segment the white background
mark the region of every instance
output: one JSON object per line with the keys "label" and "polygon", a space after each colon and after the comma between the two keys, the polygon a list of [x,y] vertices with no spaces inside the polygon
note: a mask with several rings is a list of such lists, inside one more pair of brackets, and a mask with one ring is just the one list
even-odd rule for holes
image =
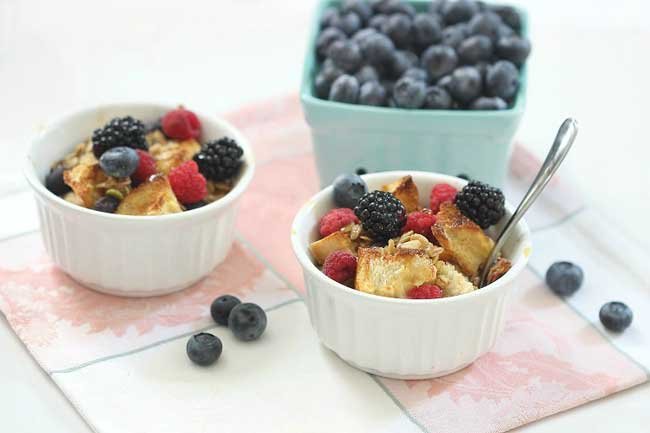
{"label": "white background", "polygon": [[[107,1],[73,0],[0,0],[0,195],[25,188],[19,169],[29,138],[41,126],[62,113],[102,101],[151,100],[179,103],[205,111],[224,112],[246,103],[298,90],[307,33],[315,0],[214,0],[210,1],[128,0]],[[533,53],[530,63],[528,108],[518,137],[539,156],[543,156],[564,116],[573,116],[580,121],[580,134],[563,174],[573,177],[590,201],[605,209],[623,232],[645,245],[650,245],[647,213],[650,209],[650,141],[647,130],[650,95],[650,62],[648,58],[650,4],[643,0],[538,0],[514,2],[529,8]],[[32,360],[3,321],[0,332],[0,430],[10,432],[88,432],[88,428]],[[644,431],[649,422],[650,386],[641,387],[528,426],[521,431]],[[0,202],[0,224],[4,232],[22,217],[7,200]]]}

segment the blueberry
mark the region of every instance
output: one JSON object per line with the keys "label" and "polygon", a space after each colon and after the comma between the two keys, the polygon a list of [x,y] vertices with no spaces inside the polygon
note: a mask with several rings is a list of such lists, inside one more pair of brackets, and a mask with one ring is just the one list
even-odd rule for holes
{"label": "blueberry", "polygon": [[464,173],[459,173],[461,174],[456,175],[456,177],[469,181],[470,179],[469,175],[468,175]]}
{"label": "blueberry", "polygon": [[396,47],[406,47],[410,45],[412,38],[412,21],[409,16],[401,13],[396,13],[389,16],[382,27],[382,32],[391,38]]}
{"label": "blueberry", "polygon": [[377,14],[379,15],[375,15],[369,20],[368,24],[369,28],[372,28],[378,31],[381,31],[385,22],[388,20],[388,16],[384,14]]}
{"label": "blueberry", "polygon": [[333,101],[354,104],[358,103],[359,89],[359,83],[355,77],[344,74],[337,78],[333,83],[330,90],[329,99]]}
{"label": "blueberry", "polygon": [[451,84],[451,79],[452,81],[451,75],[446,75],[437,80],[436,85],[440,87],[441,87],[449,92],[449,91]]}
{"label": "blueberry", "polygon": [[398,107],[412,109],[420,108],[424,102],[426,94],[426,85],[423,81],[416,80],[410,77],[403,77],[396,82],[393,91],[393,97]]}
{"label": "blueberry", "polygon": [[241,302],[237,297],[230,295],[222,295],[215,299],[212,303],[210,308],[210,312],[212,317],[215,322],[221,325],[228,325],[228,319],[232,309]]}
{"label": "blueberry", "polygon": [[321,28],[329,27],[334,22],[339,19],[339,11],[334,7],[327,7],[323,12],[320,18],[320,24]]}
{"label": "blueberry", "polygon": [[499,27],[499,37],[517,36],[516,32],[510,27],[504,24]]}
{"label": "blueberry", "polygon": [[379,83],[383,86],[387,93],[387,95],[392,95],[394,89],[395,83],[394,81],[390,80],[383,80]]}
{"label": "blueberry", "polygon": [[209,366],[218,360],[222,352],[223,346],[221,340],[217,337],[209,333],[199,333],[189,338],[186,347],[186,353],[190,360],[196,364],[203,366]]}
{"label": "blueberry", "polygon": [[316,52],[319,59],[324,59],[327,55],[327,51],[329,47],[333,42],[346,40],[347,36],[339,29],[334,27],[328,27],[323,30],[319,33],[316,43]]}
{"label": "blueberry", "polygon": [[373,65],[380,65],[392,60],[395,49],[393,42],[386,35],[379,33],[375,33],[377,34],[371,35],[364,39],[360,46],[362,52],[366,60]]}
{"label": "blueberry", "polygon": [[424,107],[428,109],[450,109],[452,106],[452,101],[451,97],[447,91],[443,87],[437,86],[432,86],[426,89],[426,94],[424,103]]}
{"label": "blueberry", "polygon": [[379,75],[377,71],[374,67],[369,65],[364,65],[355,75],[360,85],[362,85],[367,82],[372,81],[379,81]]}
{"label": "blueberry", "polygon": [[207,205],[208,204],[204,201],[202,200],[197,202],[189,204],[184,204],[184,207],[186,211],[187,211],[199,208]]}
{"label": "blueberry", "polygon": [[477,3],[472,0],[457,0],[455,1],[451,1],[445,2],[440,11],[446,24],[455,24],[461,22],[469,21],[473,15],[477,13],[479,9]]}
{"label": "blueberry", "polygon": [[483,35],[488,37],[492,42],[496,42],[500,35],[501,28],[503,25],[501,18],[496,14],[492,12],[484,12],[474,16],[468,24],[468,31],[470,35]]}
{"label": "blueberry", "polygon": [[432,14],[438,14],[442,12],[442,9],[447,0],[433,0],[429,3],[428,11]]}
{"label": "blueberry", "polygon": [[262,335],[266,328],[267,324],[267,318],[263,309],[257,305],[252,303],[243,303],[236,306],[231,310],[228,321],[228,326],[236,338],[245,341],[250,341],[258,339]]}
{"label": "blueberry", "polygon": [[427,72],[430,78],[434,80],[448,74],[455,69],[458,63],[458,58],[453,48],[445,45],[434,45],[424,51],[421,57],[422,66]]}
{"label": "blueberry", "polygon": [[327,55],[333,62],[335,66],[348,73],[357,71],[356,70],[360,67],[363,59],[360,48],[356,43],[349,41],[334,41],[329,47],[327,51]]}
{"label": "blueberry", "polygon": [[320,71],[315,78],[314,84],[316,95],[320,98],[327,99],[329,94],[332,83],[340,76],[343,75],[343,71],[342,71],[336,67],[331,59],[326,59]]}
{"label": "blueberry", "polygon": [[498,97],[479,97],[478,99],[474,100],[471,104],[469,108],[475,110],[503,110],[508,108],[507,103],[502,99]]}
{"label": "blueberry", "polygon": [[119,199],[112,196],[105,196],[98,199],[95,203],[93,209],[100,212],[109,213],[115,213],[120,203]]}
{"label": "blueberry", "polygon": [[506,24],[513,29],[518,32],[521,30],[521,16],[514,7],[508,6],[492,6],[491,11],[498,15],[502,20]]}
{"label": "blueberry", "polygon": [[402,77],[410,77],[416,80],[426,82],[428,77],[427,78],[427,74],[425,70],[417,67],[412,67],[408,69],[402,74]]}
{"label": "blueberry", "polygon": [[524,64],[531,50],[531,46],[528,40],[515,35],[516,36],[506,36],[499,39],[496,45],[496,53],[499,58],[510,61],[519,67]]}
{"label": "blueberry", "polygon": [[481,61],[487,61],[493,56],[493,45],[491,41],[487,36],[481,35],[475,35],[466,39],[458,46],[457,51],[458,56],[461,63],[473,65]]}
{"label": "blueberry", "polygon": [[377,33],[377,30],[376,30],[372,28],[363,28],[354,34],[351,39],[354,42],[360,45],[363,43],[366,38],[373,34]]}
{"label": "blueberry", "polygon": [[61,196],[72,190],[64,181],[63,174],[65,170],[62,166],[55,166],[47,175],[45,181],[45,185],[47,189],[56,195]]}
{"label": "blueberry", "polygon": [[367,22],[371,18],[372,14],[372,9],[366,1],[362,0],[344,0],[341,5],[341,11],[345,13],[350,12],[356,13],[360,17],[363,22]]}
{"label": "blueberry", "polygon": [[421,46],[427,46],[435,44],[442,40],[442,28],[436,17],[430,14],[420,13],[415,16],[412,24],[413,30],[413,38],[415,43]]}
{"label": "blueberry", "polygon": [[364,180],[358,175],[342,174],[335,179],[333,183],[333,200],[338,207],[344,207],[353,209],[357,204],[361,197],[369,191]]}
{"label": "blueberry", "polygon": [[455,25],[446,27],[442,32],[442,44],[455,48],[465,39],[468,34],[467,25],[464,23],[460,23]]}
{"label": "blueberry", "polygon": [[615,302],[609,302],[603,305],[600,310],[599,315],[600,320],[604,327],[613,332],[621,332],[630,326],[633,320],[633,312],[627,305],[621,302],[613,301]]}
{"label": "blueberry", "polygon": [[367,174],[368,172],[365,168],[361,167],[360,167],[356,169],[355,173],[360,176],[363,175]]}
{"label": "blueberry", "polygon": [[359,95],[359,104],[365,105],[376,106],[384,106],[386,103],[386,91],[380,83],[376,81],[368,81],[361,85]]}
{"label": "blueberry", "polygon": [[330,23],[331,26],[336,27],[342,30],[345,34],[349,36],[353,34],[359,30],[362,26],[362,22],[360,16],[353,12],[348,12],[343,14],[339,14],[338,16],[334,16]]}
{"label": "blueberry", "polygon": [[414,16],[416,12],[414,7],[407,3],[402,0],[381,0],[372,2],[372,8],[378,13],[386,14],[401,13],[405,14],[409,16]]}
{"label": "blueberry", "polygon": [[552,264],[548,269],[545,277],[546,283],[551,290],[558,295],[563,296],[569,296],[573,294],[579,289],[582,284],[584,277],[582,269],[578,266],[570,262],[560,261]]}
{"label": "blueberry", "polygon": [[391,73],[394,78],[399,78],[410,68],[418,65],[419,59],[415,54],[409,51],[397,50],[394,53],[393,59],[391,63]]}
{"label": "blueberry", "polygon": [[517,92],[519,85],[519,72],[514,64],[508,61],[502,60],[497,62],[488,68],[485,80],[487,89],[487,93],[491,96],[497,96],[505,100],[511,99]]}
{"label": "blueberry", "polygon": [[139,157],[135,150],[132,148],[124,146],[118,146],[105,151],[101,156],[99,160],[100,168],[109,176],[119,178],[129,177],[137,168],[139,163]]}
{"label": "blueberry", "polygon": [[450,93],[455,100],[463,104],[469,103],[480,95],[482,90],[482,78],[480,72],[476,67],[468,66],[457,68],[452,74],[449,88]]}

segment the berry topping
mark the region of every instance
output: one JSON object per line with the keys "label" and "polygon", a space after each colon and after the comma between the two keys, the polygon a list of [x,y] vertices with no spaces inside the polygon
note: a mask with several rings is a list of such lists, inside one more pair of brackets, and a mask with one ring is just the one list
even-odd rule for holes
{"label": "berry topping", "polygon": [[184,204],[185,210],[190,210],[197,209],[206,205],[208,204],[204,201],[202,200],[194,203]]}
{"label": "berry topping", "polygon": [[625,303],[613,301],[615,302],[609,302],[603,305],[600,310],[599,315],[600,320],[604,327],[613,332],[622,332],[632,323],[633,317],[633,312]]}
{"label": "berry topping", "polygon": [[444,296],[443,290],[438,286],[434,284],[424,284],[417,287],[410,289],[407,293],[407,298],[412,299],[433,299],[440,298]]}
{"label": "berry topping", "polygon": [[181,108],[180,108],[167,112],[163,117],[161,122],[163,131],[165,135],[171,138],[182,140],[195,139],[199,137],[201,130],[201,125],[197,116],[191,111]]}
{"label": "berry topping", "polygon": [[250,341],[258,339],[262,335],[266,328],[267,324],[267,318],[263,309],[257,305],[252,303],[243,303],[237,305],[231,310],[228,321],[228,326],[236,338],[245,341]]}
{"label": "berry topping", "polygon": [[111,213],[115,213],[120,203],[119,199],[111,195],[107,195],[97,200],[93,208],[95,210],[100,212]]}
{"label": "berry topping", "polygon": [[422,211],[415,211],[407,215],[407,219],[403,229],[402,230],[403,233],[410,231],[423,235],[432,241],[433,237],[431,227],[436,223],[436,216],[428,210],[424,210]]}
{"label": "berry topping", "polygon": [[120,146],[124,146],[136,149],[147,149],[145,137],[145,126],[141,121],[129,116],[121,118],[114,118],[101,128],[94,130],[92,137],[93,152],[97,159],[101,157],[103,153],[109,149]]}
{"label": "berry topping", "polygon": [[492,225],[496,224],[505,215],[505,199],[503,194],[500,190],[496,188],[478,181],[472,180],[457,194],[455,202],[459,210],[466,216],[478,224],[481,228],[486,229]]}
{"label": "berry topping", "polygon": [[191,161],[187,161],[173,169],[169,174],[169,181],[174,193],[179,201],[184,204],[191,204],[203,200],[207,194],[206,179],[198,170],[197,162]]}
{"label": "berry topping", "polygon": [[357,265],[357,258],[351,253],[347,251],[335,251],[330,253],[325,260],[323,267],[323,273],[330,278],[340,283],[345,283],[351,280],[355,277]]}
{"label": "berry topping", "polygon": [[340,207],[354,208],[357,204],[359,200],[367,191],[367,186],[364,180],[358,175],[352,175],[344,174],[339,176],[334,180],[333,187],[333,194],[334,202]]}
{"label": "berry topping", "polygon": [[189,359],[198,365],[205,366],[211,365],[219,359],[223,348],[221,340],[217,337],[208,333],[200,333],[190,337],[185,348]]}
{"label": "berry topping", "polygon": [[551,290],[558,295],[563,296],[569,296],[573,294],[581,287],[584,276],[582,269],[578,266],[570,262],[563,261],[554,263],[550,266],[546,273],[546,283]]}
{"label": "berry topping", "polygon": [[100,168],[109,176],[120,178],[128,177],[135,172],[139,164],[139,157],[135,150],[129,147],[120,146],[109,149],[103,153],[99,160]]}
{"label": "berry topping", "polygon": [[380,191],[373,191],[362,196],[354,211],[362,223],[363,227],[375,237],[384,240],[398,236],[401,232],[406,220],[406,212],[404,206],[398,199],[388,192]]}
{"label": "berry topping", "polygon": [[359,221],[351,208],[337,208],[331,210],[321,218],[319,226],[320,236],[325,237],[352,223],[358,223]]}
{"label": "berry topping", "polygon": [[198,164],[200,172],[208,179],[217,182],[227,180],[235,176],[241,168],[243,151],[241,147],[237,144],[235,140],[225,137],[218,140],[209,142],[203,146],[201,151],[194,156],[194,161]]}
{"label": "berry topping", "polygon": [[139,161],[138,165],[136,169],[131,176],[136,182],[141,183],[147,181],[149,177],[157,173],[157,169],[155,160],[148,152],[138,149],[136,151],[139,157]]}
{"label": "berry topping", "polygon": [[242,303],[237,297],[230,295],[224,295],[217,298],[213,301],[211,305],[210,310],[211,315],[215,322],[221,325],[228,326],[228,319],[232,309],[238,305]]}
{"label": "berry topping", "polygon": [[457,194],[457,190],[452,186],[448,184],[442,183],[434,186],[431,192],[430,197],[430,208],[433,213],[437,214],[440,209],[440,205],[445,202],[453,202]]}
{"label": "berry topping", "polygon": [[48,190],[57,195],[61,196],[72,190],[65,182],[63,177],[64,169],[62,166],[57,166],[50,171],[46,177],[45,181],[45,185]]}

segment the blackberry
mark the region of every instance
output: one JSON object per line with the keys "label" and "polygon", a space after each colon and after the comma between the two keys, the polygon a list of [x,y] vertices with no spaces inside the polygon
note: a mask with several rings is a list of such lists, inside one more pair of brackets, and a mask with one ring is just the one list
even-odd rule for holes
{"label": "blackberry", "polygon": [[496,188],[478,181],[472,180],[457,194],[455,201],[457,207],[464,215],[478,224],[481,228],[485,229],[492,225],[496,224],[505,214],[505,199],[503,194],[500,190]]}
{"label": "blackberry", "polygon": [[92,135],[93,151],[94,155],[99,159],[104,152],[109,149],[120,146],[124,146],[136,149],[147,150],[145,135],[145,125],[141,121],[130,116],[119,118],[114,118],[102,127],[95,130]]}
{"label": "blackberry", "polygon": [[205,144],[200,152],[194,156],[194,160],[198,165],[200,173],[204,175],[207,179],[217,182],[223,181],[231,178],[236,175],[242,163],[241,159],[243,151],[234,140],[227,137],[224,137],[218,140],[209,142]]}
{"label": "blackberry", "polygon": [[398,236],[406,221],[406,211],[403,204],[395,197],[390,193],[382,191],[373,191],[362,196],[354,210],[355,214],[360,220],[364,229],[368,230],[372,235],[380,240],[386,240]]}

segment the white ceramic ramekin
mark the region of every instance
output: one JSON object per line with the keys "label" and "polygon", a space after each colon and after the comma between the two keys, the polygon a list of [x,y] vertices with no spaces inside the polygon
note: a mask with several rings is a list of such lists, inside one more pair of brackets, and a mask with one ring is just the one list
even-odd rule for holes
{"label": "white ceramic ramekin", "polygon": [[[427,300],[394,299],[372,295],[351,289],[326,277],[312,261],[308,247],[318,236],[318,221],[333,206],[331,185],[315,195],[300,210],[294,220],[291,237],[294,251],[302,267],[308,295],[308,306],[312,324],[322,343],[352,365],[370,373],[392,378],[418,379],[442,376],[466,367],[492,347],[503,327],[508,296],[517,286],[516,277],[524,267],[531,251],[528,226],[523,221],[519,223],[513,236],[504,249],[504,255],[513,261],[513,268],[494,283],[472,293],[455,297]],[[462,179],[434,173],[406,171],[396,171],[371,174],[363,176],[371,191],[408,174],[412,176],[419,189],[421,206],[427,205],[429,193],[434,184],[445,182],[460,188],[466,183]],[[512,214],[513,208],[507,204],[507,216]],[[501,228],[495,226],[491,235]]]}
{"label": "white ceramic ramekin", "polygon": [[102,292],[123,296],[142,297],[167,294],[187,287],[203,278],[225,258],[233,242],[237,201],[250,183],[254,170],[254,159],[249,144],[239,131],[224,120],[196,111],[202,125],[201,143],[226,136],[235,139],[244,151],[244,163],[235,187],[223,198],[211,204],[188,212],[159,216],[130,216],[102,213],[72,204],[53,194],[44,187],[44,179],[52,163],[62,158],[78,144],[113,117],[130,115],[145,122],[153,122],[175,106],[140,103],[97,106],[65,116],[47,126],[32,142],[27,157],[25,175],[35,194],[45,248],[55,264],[80,283]]}

